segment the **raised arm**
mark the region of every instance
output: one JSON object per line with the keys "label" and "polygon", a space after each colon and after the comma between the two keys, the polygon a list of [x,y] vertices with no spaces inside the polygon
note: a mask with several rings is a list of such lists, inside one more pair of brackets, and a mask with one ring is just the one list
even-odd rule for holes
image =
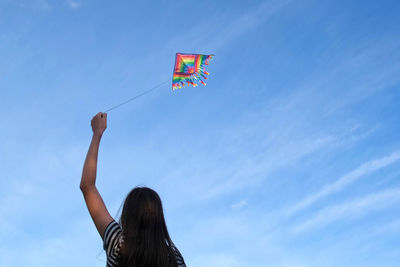
{"label": "raised arm", "polygon": [[101,139],[104,132],[107,127],[107,113],[98,113],[92,119],[91,123],[93,134],[90,146],[84,163],[81,181],[80,184],[80,188],[82,192],[88,209],[94,223],[102,239],[106,227],[113,219],[110,215],[101,196],[98,191],[95,184],[96,180],[98,152]]}

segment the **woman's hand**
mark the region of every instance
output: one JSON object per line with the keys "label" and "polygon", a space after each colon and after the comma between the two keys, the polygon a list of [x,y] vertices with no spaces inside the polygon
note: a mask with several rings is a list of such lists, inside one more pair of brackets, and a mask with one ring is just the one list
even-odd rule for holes
{"label": "woman's hand", "polygon": [[102,136],[107,127],[107,113],[98,112],[93,118],[92,117],[91,123],[93,134],[98,136]]}

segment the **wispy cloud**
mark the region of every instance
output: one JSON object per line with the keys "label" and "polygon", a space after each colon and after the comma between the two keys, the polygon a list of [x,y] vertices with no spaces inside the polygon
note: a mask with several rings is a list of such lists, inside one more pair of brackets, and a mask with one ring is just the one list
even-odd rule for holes
{"label": "wispy cloud", "polygon": [[[192,28],[184,33],[185,38],[180,37],[170,40],[170,45],[176,47],[177,42],[184,50],[187,47],[191,49],[201,44],[202,48],[206,47],[212,49],[213,53],[217,51],[252,29],[260,25],[287,6],[293,1],[291,0],[267,0],[251,9],[236,15],[234,19],[232,19],[232,14],[226,17],[229,14],[221,14],[213,20],[207,21],[205,26],[203,23],[197,27]],[[183,48],[181,43],[182,38],[186,40]]]}
{"label": "wispy cloud", "polygon": [[382,158],[376,159],[365,163],[360,166],[356,169],[346,174],[334,182],[330,184],[328,184],[319,191],[315,193],[312,193],[296,204],[288,208],[285,213],[288,217],[306,208],[322,198],[332,194],[341,190],[360,179],[364,176],[386,167],[392,164],[400,159],[400,151],[396,151],[391,154]]}
{"label": "wispy cloud", "polygon": [[26,9],[30,9],[47,10],[51,10],[51,6],[48,0],[22,0],[18,1],[6,1],[0,2],[0,5],[5,4],[11,4],[16,5],[21,8]]}
{"label": "wispy cloud", "polygon": [[382,225],[374,230],[371,234],[373,236],[387,234],[391,234],[400,233],[400,218],[397,219],[386,224]]}
{"label": "wispy cloud", "polygon": [[67,0],[67,5],[72,9],[76,9],[80,7],[81,7],[81,3],[75,0]]}
{"label": "wispy cloud", "polygon": [[[84,218],[80,217],[69,220],[67,224],[63,224],[63,229],[60,234],[59,232],[30,239],[26,237],[22,239],[18,236],[13,237],[14,242],[7,243],[0,245],[0,266],[31,266],[35,267],[46,266],[58,266],[60,263],[74,265],[76,264],[76,259],[79,258],[80,263],[84,266],[105,266],[105,254],[103,253],[98,256],[87,257],[87,255],[98,255],[102,250],[101,242],[93,242],[93,240],[100,239],[96,231],[90,218],[86,215]],[[21,249],[25,252],[23,257],[18,255]],[[87,238],[82,238],[82,229],[85,229],[85,235]],[[71,259],[70,255],[75,255]],[[51,228],[47,228],[51,231]]]}
{"label": "wispy cloud", "polygon": [[242,200],[239,202],[233,204],[230,206],[234,209],[240,209],[248,204],[247,201],[247,199],[243,199],[245,200]]}
{"label": "wispy cloud", "polygon": [[375,193],[370,194],[364,197],[339,204],[333,205],[328,206],[322,209],[312,217],[297,225],[293,229],[294,232],[297,233],[311,229],[317,228],[325,225],[337,220],[344,219],[350,219],[359,217],[369,213],[383,208],[389,205],[396,203],[400,201],[400,188],[394,188],[385,190]]}
{"label": "wispy cloud", "polygon": [[291,2],[291,0],[275,0],[273,1],[265,1],[258,6],[252,10],[243,15],[239,16],[236,20],[230,22],[230,24],[226,25],[225,30],[220,32],[213,36],[218,36],[208,45],[215,49],[219,49],[236,38],[242,35],[258,25],[263,23]]}
{"label": "wispy cloud", "polygon": [[[271,172],[289,164],[292,164],[304,157],[317,152],[330,144],[334,141],[333,137],[328,136],[311,140],[307,139],[301,140],[294,140],[290,142],[286,140],[282,144],[278,141],[269,151],[264,153],[261,157],[256,154],[249,154],[238,157],[230,167],[223,169],[214,175],[209,176],[209,184],[203,182],[203,186],[198,188],[203,189],[201,195],[204,200],[212,197],[231,192],[243,187],[253,186],[266,178]],[[225,179],[221,179],[221,177],[228,177]]]}
{"label": "wispy cloud", "polygon": [[239,260],[234,254],[222,253],[221,251],[220,253],[216,252],[218,253],[213,253],[205,254],[198,256],[194,258],[190,265],[193,266],[197,267],[204,266],[204,262],[213,266],[228,267],[239,267],[244,266],[244,263]]}

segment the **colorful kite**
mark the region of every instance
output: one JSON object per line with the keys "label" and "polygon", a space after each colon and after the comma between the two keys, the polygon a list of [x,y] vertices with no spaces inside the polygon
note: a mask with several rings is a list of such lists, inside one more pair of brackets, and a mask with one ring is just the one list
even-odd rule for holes
{"label": "colorful kite", "polygon": [[195,83],[198,81],[204,85],[206,85],[203,79],[207,79],[206,75],[210,74],[205,70],[205,66],[208,65],[209,61],[212,59],[213,55],[190,54],[176,53],[176,57],[172,82],[172,89],[175,90],[178,88],[184,87],[184,84],[191,85],[195,87],[199,84]]}
{"label": "colorful kite", "polygon": [[[203,79],[207,79],[206,75],[210,74],[205,70],[205,66],[209,64],[209,62],[213,57],[214,55],[188,54],[176,53],[176,57],[172,82],[172,89],[175,90],[178,88],[184,87],[184,84],[191,85],[195,87],[199,84],[195,83],[198,81],[204,85],[206,85]],[[117,108],[128,103],[153,91],[161,87],[170,81],[169,79],[161,84],[159,84],[148,90],[138,94],[129,99],[106,110],[105,113]]]}

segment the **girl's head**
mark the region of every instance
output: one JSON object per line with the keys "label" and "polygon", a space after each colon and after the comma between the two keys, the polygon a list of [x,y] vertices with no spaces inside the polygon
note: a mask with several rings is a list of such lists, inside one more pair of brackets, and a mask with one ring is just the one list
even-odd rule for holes
{"label": "girl's head", "polygon": [[177,266],[177,262],[174,251],[174,246],[170,238],[165,221],[163,211],[161,200],[157,193],[152,189],[145,187],[136,187],[128,194],[124,202],[120,220],[122,228],[124,239],[121,255],[120,266],[173,266]]}
{"label": "girl's head", "polygon": [[[161,200],[157,193],[153,190],[149,188],[145,187],[136,187],[128,194],[123,205],[123,208],[120,220],[122,228],[124,229],[125,233],[132,232],[132,231],[136,232],[136,229],[141,228],[144,230],[158,230],[162,232],[166,230],[162,206]],[[141,230],[140,233],[144,233]]]}

